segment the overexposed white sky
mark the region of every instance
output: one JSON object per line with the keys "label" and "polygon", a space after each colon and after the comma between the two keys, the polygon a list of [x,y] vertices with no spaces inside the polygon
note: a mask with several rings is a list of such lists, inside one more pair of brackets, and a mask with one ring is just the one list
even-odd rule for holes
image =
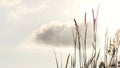
{"label": "overexposed white sky", "polygon": [[[51,22],[60,22],[61,24],[66,23],[73,23],[73,18],[76,18],[77,21],[81,23],[84,19],[84,13],[87,12],[87,17],[88,21],[91,21],[92,16],[91,13],[92,8],[96,11],[100,3],[100,5],[98,21],[99,26],[99,30],[100,40],[102,40],[104,37],[105,31],[108,27],[109,35],[113,35],[116,29],[120,27],[120,13],[119,5],[120,7],[119,0],[0,0],[0,68],[55,68],[54,54],[51,48],[46,48],[42,46],[47,44],[38,44],[32,43],[31,37],[33,36],[35,31]],[[58,56],[60,56],[60,52],[58,49],[57,54],[58,52]],[[64,35],[60,34],[60,37],[64,37]],[[104,41],[100,41],[102,43],[104,43]]]}

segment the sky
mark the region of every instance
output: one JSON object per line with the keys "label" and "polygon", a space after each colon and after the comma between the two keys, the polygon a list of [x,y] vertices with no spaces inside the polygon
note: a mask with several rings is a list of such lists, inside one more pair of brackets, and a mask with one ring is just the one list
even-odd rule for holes
{"label": "sky", "polygon": [[[82,30],[84,18],[84,14],[86,11],[87,15],[87,19],[89,23],[90,22],[89,26],[90,30],[92,25],[91,24],[92,19],[91,10],[93,9],[96,11],[99,5],[100,5],[99,13],[98,18],[98,24],[99,26],[98,31],[99,43],[103,44],[104,35],[106,30],[106,28],[108,28],[108,32],[110,36],[114,34],[116,29],[118,29],[120,25],[119,22],[120,22],[119,18],[120,18],[119,0],[0,0],[0,68],[56,68],[54,55],[53,53],[52,46],[55,47],[56,53],[57,51],[58,59],[63,53],[63,57],[67,55],[71,50],[72,49],[67,46],[71,46],[73,45],[71,29],[74,28],[74,23],[73,18],[75,18],[79,23]],[[92,31],[88,32],[88,39],[91,39],[91,32]],[[103,47],[100,44],[99,47]],[[88,44],[91,42],[87,42]],[[82,32],[81,35],[83,35]]]}

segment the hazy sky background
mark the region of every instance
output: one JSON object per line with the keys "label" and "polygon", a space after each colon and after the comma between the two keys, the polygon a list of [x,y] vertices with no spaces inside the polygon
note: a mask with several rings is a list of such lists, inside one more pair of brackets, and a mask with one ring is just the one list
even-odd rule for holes
{"label": "hazy sky background", "polygon": [[[70,0],[0,0],[0,68],[55,68],[55,60],[53,52],[50,46],[53,45],[61,45],[63,46],[72,44],[71,29],[72,24],[73,22],[73,18],[77,18],[75,19],[80,23],[82,23],[84,19],[84,13],[87,12],[88,14],[88,20],[91,21],[91,10],[92,8],[96,10],[99,4],[101,5],[100,8],[98,21],[99,25],[99,34],[100,40],[104,39],[103,38],[104,34],[107,26],[109,29],[109,34],[112,35],[115,31],[115,29],[119,27],[120,17],[119,0]],[[58,55],[59,57],[63,51],[65,55],[69,52],[68,48],[67,51],[58,49],[56,48]],[[99,41],[101,42],[102,45],[103,41]],[[58,38],[60,39],[55,39]]]}

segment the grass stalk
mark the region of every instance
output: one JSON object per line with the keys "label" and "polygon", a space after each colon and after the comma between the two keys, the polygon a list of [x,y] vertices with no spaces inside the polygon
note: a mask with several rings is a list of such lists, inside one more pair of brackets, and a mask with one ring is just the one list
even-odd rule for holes
{"label": "grass stalk", "polygon": [[67,58],[66,64],[65,68],[69,67],[68,66],[69,59],[70,57],[70,53]]}
{"label": "grass stalk", "polygon": [[59,65],[56,53],[53,47],[51,48],[53,48],[53,52],[55,57],[56,63],[57,68],[59,68]]}
{"label": "grass stalk", "polygon": [[74,22],[76,27],[76,31],[78,43],[79,49],[79,64],[81,68],[81,56],[82,56],[81,52],[81,48],[80,37],[79,28],[76,20],[74,18]]}
{"label": "grass stalk", "polygon": [[88,14],[85,13],[84,21],[85,27],[85,34],[83,35],[85,35],[84,39],[85,37],[84,42],[84,66],[86,66],[86,61],[87,57],[86,54],[86,47],[87,35],[87,29],[88,25],[87,27],[86,16]]}

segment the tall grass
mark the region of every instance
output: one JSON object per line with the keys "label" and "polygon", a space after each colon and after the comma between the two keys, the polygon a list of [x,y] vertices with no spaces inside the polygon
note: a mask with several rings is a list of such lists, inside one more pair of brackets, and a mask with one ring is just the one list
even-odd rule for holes
{"label": "tall grass", "polygon": [[[119,66],[118,63],[118,48],[120,44],[120,30],[117,31],[114,38],[112,40],[109,36],[108,38],[108,30],[106,30],[105,36],[104,51],[104,61],[98,61],[100,58],[100,54],[101,50],[99,49],[97,52],[97,43],[96,45],[97,41],[96,43],[97,39],[97,22],[98,16],[99,6],[97,12],[96,17],[93,9],[92,9],[93,25],[93,39],[94,39],[92,43],[91,41],[92,46],[94,50],[92,51],[92,55],[88,57],[87,54],[87,46],[88,48],[87,41],[87,36],[88,28],[87,17],[87,13],[85,13],[84,18],[84,28],[85,26],[84,33],[84,37],[83,37],[84,39],[81,39],[80,30],[80,28],[76,20],[77,19],[73,19],[75,27],[75,31],[73,30],[72,29],[73,38],[74,48],[74,52],[73,56],[72,54],[69,54],[67,57],[66,63],[64,68],[113,68],[111,67],[116,68]],[[56,64],[57,68],[61,68],[58,65],[58,61],[55,51],[54,52],[55,57],[56,61]],[[80,40],[84,40],[83,41],[84,44],[81,44],[82,41]],[[75,65],[78,63],[79,65],[80,66]],[[78,51],[78,56],[77,54]],[[78,58],[79,60],[76,59]],[[89,39],[88,41],[90,41]],[[78,60],[79,62],[77,62]],[[62,68],[62,64],[61,67]]]}

